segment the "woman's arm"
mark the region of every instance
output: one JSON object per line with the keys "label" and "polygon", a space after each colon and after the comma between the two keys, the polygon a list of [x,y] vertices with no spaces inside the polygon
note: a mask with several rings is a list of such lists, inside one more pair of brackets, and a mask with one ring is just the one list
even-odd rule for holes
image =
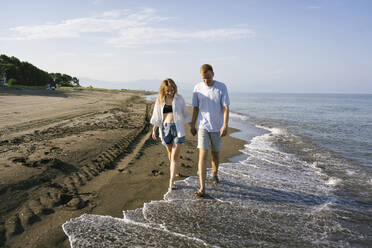
{"label": "woman's arm", "polygon": [[156,131],[158,128],[158,126],[153,126],[152,135],[153,140],[156,140],[157,139],[156,135]]}
{"label": "woman's arm", "polygon": [[159,112],[160,104],[158,102],[158,98],[155,102],[155,103],[152,116],[150,120],[150,123],[155,126],[161,126],[162,122],[162,116],[159,115],[161,111],[161,109]]}

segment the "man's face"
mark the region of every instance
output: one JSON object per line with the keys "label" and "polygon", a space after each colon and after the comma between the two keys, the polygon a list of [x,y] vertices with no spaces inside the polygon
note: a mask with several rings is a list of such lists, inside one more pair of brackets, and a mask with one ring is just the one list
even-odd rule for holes
{"label": "man's face", "polygon": [[214,75],[212,71],[209,71],[205,72],[201,72],[201,76],[204,83],[208,85],[212,84],[213,82],[213,77]]}

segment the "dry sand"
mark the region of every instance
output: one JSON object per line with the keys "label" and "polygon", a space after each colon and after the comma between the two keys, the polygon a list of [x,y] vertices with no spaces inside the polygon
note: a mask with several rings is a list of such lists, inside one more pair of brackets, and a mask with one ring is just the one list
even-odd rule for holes
{"label": "dry sand", "polygon": [[[152,105],[136,94],[104,91],[54,91],[0,90],[0,247],[71,247],[61,227],[64,222],[85,213],[122,217],[122,211],[142,207],[144,202],[162,199],[167,190],[169,177],[169,163],[165,149],[159,142],[151,140],[149,121]],[[180,174],[187,176],[196,175],[197,161],[196,137],[187,132],[187,140],[182,149],[180,163]],[[244,145],[243,141],[228,136],[223,139],[223,147],[221,162],[226,162],[228,158],[239,154],[239,150]],[[229,128],[229,133],[236,131]]]}

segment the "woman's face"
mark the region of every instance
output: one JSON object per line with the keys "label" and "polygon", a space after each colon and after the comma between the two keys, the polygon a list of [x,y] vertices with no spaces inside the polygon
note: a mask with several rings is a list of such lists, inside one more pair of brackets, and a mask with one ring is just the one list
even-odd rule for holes
{"label": "woman's face", "polygon": [[173,97],[175,93],[175,92],[174,88],[172,86],[168,86],[165,88],[165,92],[166,96],[170,96]]}

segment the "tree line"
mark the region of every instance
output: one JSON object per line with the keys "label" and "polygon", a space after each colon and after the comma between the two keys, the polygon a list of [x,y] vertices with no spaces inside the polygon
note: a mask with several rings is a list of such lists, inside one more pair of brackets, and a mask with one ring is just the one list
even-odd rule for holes
{"label": "tree line", "polygon": [[7,80],[10,85],[43,86],[50,84],[52,86],[56,86],[57,83],[60,86],[68,86],[66,87],[80,86],[79,79],[66,74],[58,73],[49,73],[38,68],[31,64],[27,62],[22,62],[17,58],[13,56],[9,57],[3,54],[0,57],[0,79],[5,72]]}

